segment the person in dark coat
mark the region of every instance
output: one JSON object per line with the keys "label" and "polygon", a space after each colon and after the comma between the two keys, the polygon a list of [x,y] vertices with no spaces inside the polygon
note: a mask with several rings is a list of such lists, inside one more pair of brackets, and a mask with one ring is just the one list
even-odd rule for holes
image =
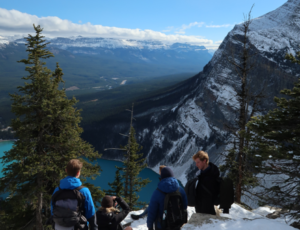
{"label": "person in dark coat", "polygon": [[196,185],[196,202],[195,209],[196,213],[202,213],[216,215],[214,207],[214,202],[217,197],[219,193],[219,185],[218,181],[219,175],[219,170],[217,166],[209,161],[209,158],[207,153],[203,151],[199,151],[193,156],[193,160],[194,160],[199,170],[197,173],[198,178],[198,182]]}
{"label": "person in dark coat", "polygon": [[[102,200],[100,209],[96,212],[97,222],[98,226],[98,230],[131,230],[133,229],[129,226],[124,229],[121,223],[123,221],[130,211],[130,209],[128,205],[121,197],[109,196],[105,196]],[[114,201],[116,201],[118,205],[119,204],[122,209],[122,211],[120,211],[114,207]]]}
{"label": "person in dark coat", "polygon": [[179,189],[180,192],[182,197],[183,202],[183,206],[186,211],[187,207],[187,197],[183,188],[179,186],[179,185],[178,181],[174,178],[174,175],[172,171],[169,167],[166,167],[161,170],[161,180],[158,185],[158,189],[162,191],[162,192],[155,190],[151,198],[148,209],[147,226],[149,230],[154,230],[153,226],[155,223],[155,230],[161,229],[162,228],[161,224],[157,221],[158,219],[163,217],[163,213],[165,194],[163,193],[171,193],[176,191]]}

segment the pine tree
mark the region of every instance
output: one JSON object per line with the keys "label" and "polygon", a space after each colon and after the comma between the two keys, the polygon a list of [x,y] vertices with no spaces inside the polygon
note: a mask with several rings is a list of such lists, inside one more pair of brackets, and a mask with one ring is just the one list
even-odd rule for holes
{"label": "pine tree", "polygon": [[251,51],[251,45],[249,39],[249,32],[252,21],[251,16],[252,7],[241,26],[241,36],[239,33],[237,39],[242,45],[242,49],[237,53],[228,55],[228,62],[234,67],[235,71],[239,78],[240,84],[235,90],[239,108],[238,116],[233,123],[227,126],[227,128],[230,132],[232,134],[234,147],[230,149],[224,156],[224,162],[226,163],[221,166],[221,171],[226,172],[233,182],[235,187],[235,201],[240,204],[242,195],[245,195],[245,191],[250,186],[255,186],[257,182],[254,173],[253,164],[254,158],[251,151],[249,149],[249,145],[248,136],[251,135],[246,125],[250,118],[252,116],[257,112],[259,112],[258,107],[263,97],[262,93],[264,87],[262,84],[262,89],[255,93],[252,89],[253,80],[253,76],[251,76],[251,70],[255,67],[254,58],[256,54]]}
{"label": "pine tree", "polygon": [[[9,198],[5,203],[5,214],[1,221],[3,224],[0,228],[15,229],[22,227],[30,229],[42,230],[45,226],[45,219],[50,215],[49,211],[51,195],[55,187],[59,185],[59,180],[65,177],[65,168],[69,159],[82,157],[84,165],[81,178],[92,177],[99,174],[100,167],[91,163],[101,156],[88,144],[79,137],[83,130],[78,126],[81,120],[80,113],[74,106],[77,102],[75,98],[69,99],[66,97],[65,90],[59,90],[59,86],[63,82],[62,78],[63,74],[61,69],[57,63],[55,73],[48,69],[43,60],[53,57],[53,54],[46,49],[47,44],[41,35],[43,29],[39,26],[34,26],[36,36],[29,35],[26,39],[27,45],[28,58],[18,61],[27,65],[25,70],[28,72],[28,76],[21,79],[25,80],[25,85],[18,87],[19,93],[11,95],[13,101],[12,106],[12,112],[17,116],[12,121],[11,125],[16,134],[17,140],[10,151],[6,152],[5,156],[1,158],[2,162],[5,166],[3,170],[4,176],[0,183],[0,192],[9,192]],[[97,196],[101,195],[101,191],[89,184],[88,185],[93,191],[97,191]]]}
{"label": "pine tree", "polygon": [[112,183],[108,183],[108,185],[112,188],[104,191],[107,195],[108,194],[119,197],[123,195],[123,185],[122,176],[120,172],[121,171],[124,169],[121,167],[115,166],[117,169],[115,175],[115,179]]}
{"label": "pine tree", "polygon": [[151,181],[148,179],[143,179],[137,176],[143,169],[147,167],[147,163],[144,163],[145,160],[142,153],[138,153],[143,149],[137,142],[135,136],[135,129],[131,125],[129,136],[129,142],[124,148],[126,151],[124,165],[123,169],[124,171],[123,177],[127,178],[128,183],[127,184],[127,190],[128,192],[126,196],[124,193],[124,197],[128,204],[131,210],[133,210],[144,203],[138,201],[139,197],[137,194],[141,189],[147,185]]}
{"label": "pine tree", "polygon": [[[300,80],[299,78],[292,89],[285,89],[280,92],[286,97],[280,98],[275,97],[274,100],[277,104],[277,108],[262,116],[253,117],[247,125],[255,135],[252,141],[254,144],[256,152],[262,159],[262,165],[258,165],[260,172],[264,174],[268,184],[260,184],[263,188],[263,192],[258,194],[262,202],[270,205],[274,205],[291,210],[290,215],[296,219],[300,219],[300,137]],[[290,54],[285,57],[293,62],[300,64],[300,53],[299,51],[296,58]]]}
{"label": "pine tree", "polygon": [[[137,194],[141,189],[147,185],[151,181],[148,179],[143,179],[137,176],[143,169],[147,167],[145,160],[142,153],[138,153],[142,150],[142,146],[137,143],[135,136],[135,131],[133,127],[133,119],[135,119],[133,116],[133,103],[132,105],[132,109],[127,111],[131,112],[130,126],[129,135],[120,134],[128,137],[128,141],[126,146],[119,148],[112,148],[110,149],[126,151],[124,156],[123,167],[116,167],[124,172],[120,173],[120,178],[116,175],[115,181],[113,182],[113,186],[119,186],[120,180],[123,187],[121,194],[129,205],[129,206],[132,211],[145,203],[138,201],[139,197]],[[114,187],[112,191],[117,192],[116,187]]]}

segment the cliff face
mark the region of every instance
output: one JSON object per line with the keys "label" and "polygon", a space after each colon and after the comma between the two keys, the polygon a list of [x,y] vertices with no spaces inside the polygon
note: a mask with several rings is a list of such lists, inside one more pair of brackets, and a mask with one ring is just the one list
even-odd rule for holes
{"label": "cliff face", "polygon": [[[135,124],[138,142],[144,147],[143,152],[147,158],[148,165],[156,171],[161,163],[173,167],[175,172],[175,176],[184,182],[194,173],[195,167],[191,158],[194,153],[201,149],[208,152],[211,161],[218,164],[220,155],[224,150],[230,134],[223,125],[229,123],[236,118],[238,110],[236,95],[236,90],[241,83],[236,73],[234,67],[226,61],[229,54],[235,55],[241,51],[241,25],[236,25],[232,31],[228,34],[210,62],[204,67],[203,71],[192,78],[174,87],[159,95],[140,102],[135,109]],[[251,45],[251,53],[258,53],[254,60],[255,68],[250,74],[253,82],[251,90],[258,93],[265,85],[264,94],[266,98],[260,107],[270,109],[274,106],[273,100],[274,96],[278,96],[281,89],[292,87],[292,82],[299,76],[300,70],[299,66],[286,61],[284,57],[287,52],[295,54],[300,44],[299,30],[300,22],[300,0],[290,0],[279,8],[265,15],[254,19],[250,27],[249,37]],[[104,152],[103,149],[109,147],[116,147],[126,143],[126,139],[118,134],[128,132],[129,126],[129,113],[124,112],[99,123],[89,127],[84,127],[85,131],[83,137],[96,147],[103,157],[114,159],[123,157],[121,152]]]}

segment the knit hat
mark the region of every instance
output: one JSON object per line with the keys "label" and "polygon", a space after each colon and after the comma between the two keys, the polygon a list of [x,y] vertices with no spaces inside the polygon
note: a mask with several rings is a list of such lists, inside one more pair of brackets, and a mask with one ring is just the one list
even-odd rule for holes
{"label": "knit hat", "polygon": [[162,169],[161,174],[161,179],[167,178],[170,177],[174,177],[174,173],[173,172],[169,167],[166,167]]}
{"label": "knit hat", "polygon": [[105,208],[109,208],[113,206],[113,198],[110,196],[104,196],[103,200],[102,198],[101,206]]}

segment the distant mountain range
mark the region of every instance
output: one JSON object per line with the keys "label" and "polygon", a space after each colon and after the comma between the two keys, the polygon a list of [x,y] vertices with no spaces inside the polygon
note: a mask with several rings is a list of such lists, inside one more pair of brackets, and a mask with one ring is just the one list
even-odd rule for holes
{"label": "distant mountain range", "polygon": [[[156,41],[148,41],[130,40],[110,38],[90,38],[78,36],[78,37],[65,38],[61,37],[48,39],[46,40],[50,42],[49,47],[55,48],[59,50],[64,50],[68,51],[74,55],[92,55],[108,59],[121,60],[127,62],[154,64],[169,66],[173,66],[181,72],[190,69],[192,73],[195,70],[200,71],[206,63],[210,60],[212,56],[210,51],[203,46],[198,46],[180,43],[168,44]],[[4,49],[7,46],[8,42],[12,42],[16,44],[22,44],[26,42],[23,38],[10,37],[8,38],[2,37],[2,44],[0,44],[0,48]]]}
{"label": "distant mountain range", "polygon": [[[88,38],[84,37],[60,38],[46,38],[49,43],[47,47],[56,57],[47,60],[47,66],[52,69],[55,68],[55,62],[59,62],[65,74],[66,87],[76,87],[80,89],[87,89],[99,87],[113,88],[118,86],[126,80],[126,84],[131,84],[144,79],[149,78],[167,75],[183,73],[193,73],[201,71],[204,66],[211,60],[212,56],[205,47],[177,43],[170,45],[164,44],[160,42],[99,38]],[[7,94],[13,88],[19,85],[21,76],[24,76],[24,65],[16,62],[27,57],[24,38],[12,37],[0,37],[0,92]]]}

